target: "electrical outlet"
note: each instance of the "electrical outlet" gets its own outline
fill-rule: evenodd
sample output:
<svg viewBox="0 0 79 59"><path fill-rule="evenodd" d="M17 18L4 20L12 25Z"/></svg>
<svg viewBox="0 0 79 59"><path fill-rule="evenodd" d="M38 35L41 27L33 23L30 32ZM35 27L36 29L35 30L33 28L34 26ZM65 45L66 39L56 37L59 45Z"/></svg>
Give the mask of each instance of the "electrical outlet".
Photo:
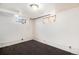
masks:
<svg viewBox="0 0 79 59"><path fill-rule="evenodd" d="M20 40L25 40L23 38Z"/></svg>
<svg viewBox="0 0 79 59"><path fill-rule="evenodd" d="M69 46L69 50L70 49L73 47Z"/></svg>

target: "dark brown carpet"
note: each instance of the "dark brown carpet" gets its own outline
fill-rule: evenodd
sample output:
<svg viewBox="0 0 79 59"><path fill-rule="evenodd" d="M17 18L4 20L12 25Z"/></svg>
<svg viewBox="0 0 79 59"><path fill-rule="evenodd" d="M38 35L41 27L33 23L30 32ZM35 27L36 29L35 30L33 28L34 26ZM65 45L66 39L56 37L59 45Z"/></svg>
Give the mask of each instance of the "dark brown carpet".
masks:
<svg viewBox="0 0 79 59"><path fill-rule="evenodd" d="M7 47L1 48L0 49L0 55L75 55L69 52L65 51L64 51L60 49L54 47L41 43L34 40L30 40L30 41L25 42L13 45Z"/></svg>

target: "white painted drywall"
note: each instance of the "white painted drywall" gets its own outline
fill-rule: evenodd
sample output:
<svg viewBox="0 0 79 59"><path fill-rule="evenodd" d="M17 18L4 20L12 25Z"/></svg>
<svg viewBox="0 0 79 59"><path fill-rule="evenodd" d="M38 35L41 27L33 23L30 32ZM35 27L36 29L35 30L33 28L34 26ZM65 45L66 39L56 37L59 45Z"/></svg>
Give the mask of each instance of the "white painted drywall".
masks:
<svg viewBox="0 0 79 59"><path fill-rule="evenodd" d="M55 47L59 47L58 46L62 49L63 49L67 50L69 47L70 45L72 48L72 49L68 51L71 51L73 49L74 52L78 54L79 54L79 8L72 8L74 9L67 10L56 14L56 22L54 23L44 24L42 23L42 19L40 19L36 20L36 41L38 38L38 41L45 42L45 44L48 44L54 46L55 45L59 45Z"/></svg>
<svg viewBox="0 0 79 59"><path fill-rule="evenodd" d="M31 21L28 22L27 20L26 24L22 24L16 23L16 17L15 19L14 15L11 15L6 13L0 12L0 45L1 43L5 43L5 44L9 42L20 41L22 38L27 41L28 40L32 39L32 26Z"/></svg>

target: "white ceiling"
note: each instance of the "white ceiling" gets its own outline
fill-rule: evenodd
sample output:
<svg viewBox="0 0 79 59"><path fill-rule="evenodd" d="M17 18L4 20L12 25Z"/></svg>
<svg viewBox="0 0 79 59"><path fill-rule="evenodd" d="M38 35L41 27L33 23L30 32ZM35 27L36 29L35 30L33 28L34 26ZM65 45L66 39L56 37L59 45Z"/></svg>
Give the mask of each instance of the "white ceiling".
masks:
<svg viewBox="0 0 79 59"><path fill-rule="evenodd" d="M59 12L66 10L77 7L79 7L79 4L77 3L47 3L37 4L39 5L39 9L37 10L33 10L29 5L29 3L1 3L0 5L0 9L5 9L10 10L15 12L19 12L17 11L19 10L25 15L29 17L37 17L42 15L50 11L56 10L54 11Z"/></svg>
<svg viewBox="0 0 79 59"><path fill-rule="evenodd" d="M55 3L55 8L57 12L59 12L67 10L73 8L79 7L79 3L57 3L56 5Z"/></svg>

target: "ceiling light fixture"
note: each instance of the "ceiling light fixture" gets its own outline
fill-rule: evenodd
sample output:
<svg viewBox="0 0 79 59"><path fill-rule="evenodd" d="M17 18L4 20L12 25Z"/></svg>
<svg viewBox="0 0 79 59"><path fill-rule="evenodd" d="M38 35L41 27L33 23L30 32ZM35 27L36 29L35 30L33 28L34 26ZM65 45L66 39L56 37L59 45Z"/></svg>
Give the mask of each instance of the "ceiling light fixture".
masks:
<svg viewBox="0 0 79 59"><path fill-rule="evenodd" d="M31 4L30 6L35 10L37 10L39 7L39 5L35 4Z"/></svg>

